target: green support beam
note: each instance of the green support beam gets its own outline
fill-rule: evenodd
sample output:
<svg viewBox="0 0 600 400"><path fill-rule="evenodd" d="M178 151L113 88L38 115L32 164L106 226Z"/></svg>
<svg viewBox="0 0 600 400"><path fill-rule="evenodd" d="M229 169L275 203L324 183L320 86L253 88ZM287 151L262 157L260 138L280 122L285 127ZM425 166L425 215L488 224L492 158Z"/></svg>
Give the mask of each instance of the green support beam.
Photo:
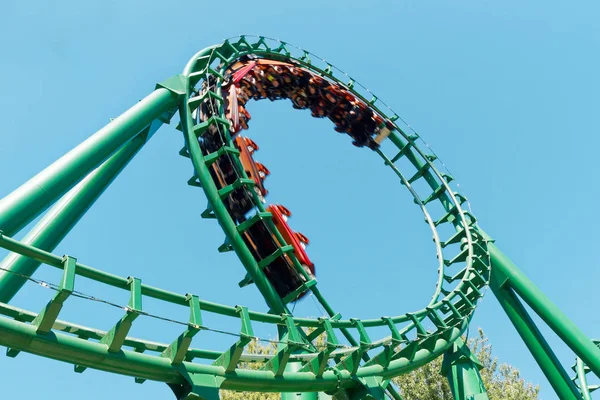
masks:
<svg viewBox="0 0 600 400"><path fill-rule="evenodd" d="M237 309L242 324L239 339L212 364L223 368L225 372L232 372L236 369L244 349L254 337L254 332L252 326L247 307L238 306Z"/></svg>
<svg viewBox="0 0 600 400"><path fill-rule="evenodd" d="M459 338L453 344L449 350L445 353L441 370L441 374L447 377L454 400L489 400L479 372L482 366L477 358L466 345L463 340Z"/></svg>
<svg viewBox="0 0 600 400"><path fill-rule="evenodd" d="M358 379L359 385L355 388L348 390L342 395L333 396L337 399L340 397L346 400L385 400L385 390L389 385L389 381L385 381L378 377L367 377Z"/></svg>
<svg viewBox="0 0 600 400"><path fill-rule="evenodd" d="M561 400L581 400L582 398L580 393L568 375L545 339L513 291L508 287L501 287L497 285L498 281L493 278L491 285L493 291L500 304L516 329L551 385Z"/></svg>
<svg viewBox="0 0 600 400"><path fill-rule="evenodd" d="M158 129L164 123L160 120L156 120L84 179L56 203L20 242L51 252L64 238L133 158L148 140ZM9 303L16 294L26 282L26 277L32 276L41 263L31 258L15 253L10 253L0 264L0 302Z"/></svg>
<svg viewBox="0 0 600 400"><path fill-rule="evenodd" d="M63 275L58 291L54 297L32 322L32 325L37 326L37 332L45 334L49 333L53 326L67 298L74 292L75 272L77 260L74 258L66 255L63 262L64 266Z"/></svg>
<svg viewBox="0 0 600 400"><path fill-rule="evenodd" d="M286 393L284 392L281 396L281 400L320 400L319 393L315 392L290 392ZM302 362L288 362L285 368L285 372L298 372L302 367Z"/></svg>
<svg viewBox="0 0 600 400"><path fill-rule="evenodd" d="M580 358L577 358L575 367L577 373L577 377L579 381L579 387L583 400L591 400L591 392L587 382L587 378L586 373L585 366L583 362Z"/></svg>
<svg viewBox="0 0 600 400"><path fill-rule="evenodd" d="M554 303L505 255L501 252L495 244L491 243L487 246L491 255L492 267L496 287L503 287L507 285L515 291L548 325L590 368L596 375L600 377L600 350Z"/></svg>
<svg viewBox="0 0 600 400"><path fill-rule="evenodd" d="M109 352L115 353L120 351L132 326L133 323L137 318L142 310L142 303L141 280L138 278L129 277L130 293L130 300L125 314L108 333L99 342L106 345Z"/></svg>
<svg viewBox="0 0 600 400"><path fill-rule="evenodd" d="M210 374L193 373L188 371L183 364L177 367L184 379L185 377L186 382L178 385L169 384L175 395L177 400L220 400L220 388L225 379L222 377Z"/></svg>
<svg viewBox="0 0 600 400"><path fill-rule="evenodd" d="M182 363L184 360L193 338L200 330L202 324L201 311L198 297L194 295L188 294L186 296L190 306L190 316L188 326L186 330L162 353L162 355L169 358L174 365Z"/></svg>
<svg viewBox="0 0 600 400"><path fill-rule="evenodd" d="M160 118L169 119L172 111L176 107L181 95L163 87L159 87L149 95L59 159L8 195L0 200L0 228L7 236L12 236L34 219L79 182L83 178L156 119Z"/></svg>
<svg viewBox="0 0 600 400"><path fill-rule="evenodd" d="M297 353L301 353L306 344L305 337L295 325L293 318L289 315L288 315L281 318L285 325L286 326L278 326L279 330L279 343L278 348L271 360L266 363L262 369L271 371L277 377L282 376L287 366L287 364L292 354Z"/></svg>

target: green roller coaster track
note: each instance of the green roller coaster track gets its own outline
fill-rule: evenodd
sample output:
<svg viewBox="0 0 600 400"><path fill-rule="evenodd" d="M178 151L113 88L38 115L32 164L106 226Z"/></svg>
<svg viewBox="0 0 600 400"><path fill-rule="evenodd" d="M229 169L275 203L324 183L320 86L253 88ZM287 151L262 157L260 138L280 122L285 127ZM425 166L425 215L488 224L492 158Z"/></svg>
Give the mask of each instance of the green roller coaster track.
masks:
<svg viewBox="0 0 600 400"><path fill-rule="evenodd" d="M479 374L479 364L461 339L488 284L560 399L588 399L596 387L586 383L589 372L600 377L600 350L595 342L585 336L498 248L469 211L466 197L457 191L451 175L419 137L384 102L345 73L318 56L282 41L256 36L242 36L202 50L191 58L182 72L159 84L148 96L0 201L0 246L11 252L0 264L0 340L10 357L26 352L74 364L76 373L91 368L131 376L139 382L151 380L169 383L178 399L219 399L219 389L282 392L284 398L316 399L331 396L337 399L402 399L389 379L415 369L443 355L443 372L448 378L455 399L480 400L488 398ZM432 232L437 258L438 279L432 299L423 309L394 316L365 319L345 319L333 309L288 246L280 246L270 257L256 261L241 234L261 220L282 243L286 243L254 191L255 215L239 225L234 222L222 201L234 190L255 185L245 172L231 185L218 189L209 172L209 166L226 153L240 166L239 153L232 143L221 90L226 69L246 54L274 60L291 62L342 86L394 124L392 133L374 152L413 196ZM219 251L234 251L268 306L268 313L209 302L193 294L176 293L143 284L140 278L117 276L83 264L70 256L56 256L52 251L163 123L168 123L177 111L185 142L180 154L191 159L195 173L187 182L202 189L209 203L201 217L218 222L226 237ZM113 327L95 328L57 319L68 297L96 299L76 290L75 279L88 279L129 292L130 299L123 314ZM158 343L129 337L129 331L137 318L152 317L142 306L144 297L189 308L189 321L179 321L183 332L170 343ZM63 277L58 285L41 282L56 292L45 308L36 313L9 305L10 301L42 264L62 270ZM224 352L193 347L193 337L204 330L220 332L216 327L202 325L205 314L218 314L238 321L241 328L230 348ZM305 281L297 291L282 299L262 271L280 255L287 254ZM523 301L553 330L576 355L575 376L570 378L524 307ZM247 346L254 337L253 323L270 323L279 335L277 350L272 356L247 353ZM303 291L310 291L327 312L328 318L303 318L294 316L287 305ZM198 141L211 125L224 132L228 142L215 153L204 155ZM204 122L197 122L193 112L208 97L218 106L218 112ZM13 236L47 209L40 222L20 241ZM389 330L388 336L372 340L370 332L379 326ZM216 83L213 90L197 91L211 75Z"/></svg>

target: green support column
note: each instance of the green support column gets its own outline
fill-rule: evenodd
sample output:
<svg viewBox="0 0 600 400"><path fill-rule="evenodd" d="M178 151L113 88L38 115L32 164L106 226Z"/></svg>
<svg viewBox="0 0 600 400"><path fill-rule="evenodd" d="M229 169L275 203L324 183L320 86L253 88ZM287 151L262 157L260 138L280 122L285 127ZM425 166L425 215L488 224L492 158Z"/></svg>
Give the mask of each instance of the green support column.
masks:
<svg viewBox="0 0 600 400"><path fill-rule="evenodd" d="M90 174L55 204L29 233L20 242L51 252L58 245L105 190L120 173L147 141L163 123L157 120L146 128L139 134L99 167ZM39 261L11 252L0 264L0 302L8 303L26 282L25 275L30 278L40 265Z"/></svg>
<svg viewBox="0 0 600 400"><path fill-rule="evenodd" d="M441 374L447 377L454 400L489 400L479 372L482 366L477 358L466 345L463 340L459 338L454 343L449 350L445 353L442 365Z"/></svg>
<svg viewBox="0 0 600 400"><path fill-rule="evenodd" d="M170 113L177 105L180 95L166 88L160 87L110 123L21 186L0 201L0 228L7 236L12 236L35 218L80 181L84 177L156 119L166 114L170 117Z"/></svg>
<svg viewBox="0 0 600 400"><path fill-rule="evenodd" d="M488 247L491 257L493 273L497 282L495 283L498 288L508 284L548 325L590 368L596 375L600 377L600 349L530 280L518 268L508 257L501 252L495 244L489 242Z"/></svg>
<svg viewBox="0 0 600 400"><path fill-rule="evenodd" d="M495 284L498 282L493 279L491 287L499 302L508 316L549 382L561 400L581 400L581 395L553 352L541 333L519 300L510 288L502 288Z"/></svg>
<svg viewBox="0 0 600 400"><path fill-rule="evenodd" d="M180 385L174 384L169 384L174 393L177 400L220 400L220 388L225 379L223 377L207 374L189 373L184 365L180 364L177 368L181 375L185 378L186 382Z"/></svg>
<svg viewBox="0 0 600 400"><path fill-rule="evenodd" d="M301 392L295 393L282 393L281 400L319 400L319 394L316 392ZM302 366L302 362L290 362L286 365L285 372L298 372Z"/></svg>
<svg viewBox="0 0 600 400"><path fill-rule="evenodd" d="M581 394L584 400L592 400L591 397L590 389L588 386L585 368L583 361L579 358L577 358L576 363L576 369L577 375L579 382L579 389L581 390Z"/></svg>
<svg viewBox="0 0 600 400"><path fill-rule="evenodd" d="M283 392L281 396L281 400L319 400L318 392ZM278 326L278 335L280 343L277 350L279 350L288 345L284 344L288 338L288 330L283 326ZM288 362L285 367L285 372L298 372L302 367L302 362ZM300 353L303 351L297 351L296 353Z"/></svg>
<svg viewBox="0 0 600 400"><path fill-rule="evenodd" d="M374 376L374 377L359 378L357 381L358 387L337 393L333 398L336 400L386 400L386 389L389 385L389 381L384 381L379 377Z"/></svg>

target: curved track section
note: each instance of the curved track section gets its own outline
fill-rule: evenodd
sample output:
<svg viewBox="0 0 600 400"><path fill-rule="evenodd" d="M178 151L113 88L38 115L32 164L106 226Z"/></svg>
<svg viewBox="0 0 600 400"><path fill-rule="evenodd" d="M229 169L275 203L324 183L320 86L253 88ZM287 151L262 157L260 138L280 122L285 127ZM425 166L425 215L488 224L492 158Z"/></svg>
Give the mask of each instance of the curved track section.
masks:
<svg viewBox="0 0 600 400"><path fill-rule="evenodd" d="M234 250L248 273L246 283L253 282L263 295L270 309L269 313L252 311L242 306L231 307L202 300L195 295L174 293L143 284L140 279L120 277L85 265L70 257L61 257L0 235L0 246L43 263L63 270L65 279L54 288L58 293L39 314L3 304L0 311L9 318L0 318L0 344L9 347L9 356L24 351L72 363L79 372L89 367L136 377L140 381L148 379L179 385L197 381L189 376L213 377L221 388L256 391L320 391L332 393L359 385L359 379L374 378L388 379L415 369L442 354L465 330L489 280L490 262L486 239L479 233L475 217L464 208L467 199L452 187L452 178L418 137L376 96L325 60L287 43L261 37L239 37L201 51L189 61L180 77L186 87L179 109L185 141L181 154L191 159L196 173L187 183L202 188L209 202L203 217L216 220L224 230L225 238L221 251ZM233 65L247 62L249 58L284 63L320 79L340 93L348 94L382 122L368 139L353 137L356 144L380 158L411 194L431 229L437 257L439 277L431 301L422 309L390 317L376 316L371 319L343 319L325 300L311 271L303 266L298 254L273 222L273 215L262 203L261 192L254 189L258 182L248 176L234 142L235 136L226 96L232 88L230 72ZM124 309L124 316L111 328L97 329L57 320L61 305L70 294L95 300L75 290L72 278L76 275L130 292L130 302ZM182 325L183 333L169 344L151 342L130 337L128 333L136 318L154 317L142 309L143 296L189 308L189 321L160 317ZM203 314L212 313L239 320L241 328L234 343L225 351L193 348L193 338L204 331L223 331L220 327L203 325ZM252 322L269 323L281 333L277 353L273 356L246 354L245 349L254 336ZM286 305L309 290L321 303L330 316L316 319L294 317ZM299 279L293 287L277 288L278 269L273 269L278 260L285 259L290 270ZM260 243L254 249L246 234L257 226L268 232L272 248ZM251 203L248 212L233 216L232 195L241 191ZM212 169L227 158L232 169L227 182L220 182ZM368 332L375 327L387 327L390 335L373 340ZM216 131L222 140L216 148L207 149L205 139ZM298 372L286 372L288 362L302 363ZM200 117L201 104L211 104L210 116ZM256 252L269 248L270 254ZM324 345L315 345L319 337Z"/></svg>
<svg viewBox="0 0 600 400"><path fill-rule="evenodd" d="M600 389L600 385L596 382L589 382L588 375L591 371L591 370L581 358L577 357L575 364L571 367L575 373L575 375L572 379L576 384L582 395L583 400L592 400L592 393ZM600 340L593 340L593 343L598 347L600 347Z"/></svg>

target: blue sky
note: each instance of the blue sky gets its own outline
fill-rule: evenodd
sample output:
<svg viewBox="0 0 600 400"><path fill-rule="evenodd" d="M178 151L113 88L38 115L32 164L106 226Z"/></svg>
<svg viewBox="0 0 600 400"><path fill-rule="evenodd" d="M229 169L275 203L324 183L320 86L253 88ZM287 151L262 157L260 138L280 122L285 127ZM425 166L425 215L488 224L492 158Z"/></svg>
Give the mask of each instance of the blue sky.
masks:
<svg viewBox="0 0 600 400"><path fill-rule="evenodd" d="M416 129L446 163L468 197L481 225L497 243L589 336L600 336L600 321L594 311L599 273L597 253L597 162L598 134L597 111L600 104L598 5L592 2L440 1L436 2L348 1L278 3L173 1L29 2L7 0L0 7L0 75L4 78L0 98L0 169L0 197L8 193L149 93L157 83L180 71L195 51L241 33L264 34L294 43L326 58L375 92ZM420 309L432 294L435 277L435 253L421 215L397 181L368 150L354 148L348 138L335 133L329 124L292 109L289 104L264 102L250 105L252 116L250 135L262 147L255 157L273 171L266 183L270 201L283 203L295 213L290 223L313 240L308 252L317 266L320 288L344 317L376 317ZM216 223L198 217L206 202L201 192L184 184L192 173L190 161L177 155L183 138L171 125L161 129L55 252L73 254L83 263L125 276L140 276L146 283L182 293L193 292L208 300L265 309L255 288L236 288L244 272L234 255L216 253L223 235ZM24 354L14 359L0 358L5 395L70 399L81 398L170 398L167 386L156 383L134 384L132 379L90 370L76 376L69 365ZM490 292L478 308L471 328L483 327L501 361L517 366L526 380L541 384L543 400L557 398ZM121 316L116 310L70 299L61 317L107 330ZM134 327L133 335L168 343L179 333L179 327L143 321ZM51 294L41 287L28 286L15 299L14 304L39 311ZM573 355L545 327L543 331L567 367L572 364ZM82 282L84 290L125 303L124 295ZM321 313L309 298L298 305L298 313L317 317ZM203 332L194 343L198 347L228 345ZM41 270L39 277L57 282L56 271ZM148 300L149 311L171 313ZM34 386L26 376L35 376Z"/></svg>

